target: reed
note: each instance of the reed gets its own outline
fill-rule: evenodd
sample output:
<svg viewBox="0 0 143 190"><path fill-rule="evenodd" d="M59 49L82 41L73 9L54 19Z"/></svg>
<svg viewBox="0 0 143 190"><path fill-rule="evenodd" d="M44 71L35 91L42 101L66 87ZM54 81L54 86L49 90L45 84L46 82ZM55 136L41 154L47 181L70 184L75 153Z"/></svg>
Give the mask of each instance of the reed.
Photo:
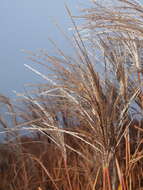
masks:
<svg viewBox="0 0 143 190"><path fill-rule="evenodd" d="M11 178L7 188L12 190L17 189L35 189L42 190L46 189L67 190L93 190L97 189L102 190L128 190L141 189L143 185L143 95L142 41L143 33L142 21L143 15L143 6L137 2L132 0L116 0L114 4L104 5L94 1L87 7L81 10L80 16L73 16L67 7L67 11L73 24L73 39L70 43L74 49L74 54L72 57L68 55L59 48L52 42L56 50L56 56L51 56L43 50L36 54L29 52L31 60L45 68L49 74L45 75L29 65L24 65L30 70L47 81L45 85L31 85L31 90L21 94L17 94L20 98L18 102L20 101L19 105L13 106L6 97L1 98L0 101L8 105L9 111L14 119L12 131L14 141L10 136L6 141L5 147L14 147L15 152L6 151L15 158L13 161L9 158L7 162L9 166L6 171L5 181ZM76 26L74 19L83 18L85 22L82 26ZM32 133L31 137L22 136L20 129L27 130ZM0 116L0 122L5 129L7 125ZM1 189L6 188L2 181L0 187ZM10 130L7 130L8 135Z"/></svg>

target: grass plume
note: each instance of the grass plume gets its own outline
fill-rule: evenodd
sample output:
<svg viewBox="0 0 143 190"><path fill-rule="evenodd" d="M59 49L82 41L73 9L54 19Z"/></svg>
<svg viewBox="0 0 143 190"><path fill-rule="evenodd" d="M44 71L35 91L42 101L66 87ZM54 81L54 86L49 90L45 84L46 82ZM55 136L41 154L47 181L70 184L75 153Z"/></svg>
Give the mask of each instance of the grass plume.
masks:
<svg viewBox="0 0 143 190"><path fill-rule="evenodd" d="M72 57L68 55L54 44L57 54L53 57L43 50L35 54L29 53L31 60L45 68L49 74L45 75L30 65L25 65L28 69L45 80L47 84L41 85L31 86L32 90L19 95L20 105L13 106L9 100L4 96L0 96L0 100L8 107L8 111L11 115L13 120L13 128L8 130L8 125L0 115L0 121L3 127L7 129L7 134L11 130L14 138L8 137L0 150L6 149L7 159L4 170L2 174L4 180L0 184L0 189L7 189L14 190L19 189L42 190L46 189L67 190L114 190L118 189L127 190L141 189L143 186L143 81L142 53L143 29L142 23L143 19L143 6L137 2L132 0L116 0L114 4L109 4L109 6L92 1L88 8L82 9L80 16L75 17L84 19L85 23L80 26L76 26L74 18L67 7L68 12L74 27L72 46L75 51ZM32 135L27 136L21 135L20 129L30 131ZM0 165L4 165L3 160Z"/></svg>

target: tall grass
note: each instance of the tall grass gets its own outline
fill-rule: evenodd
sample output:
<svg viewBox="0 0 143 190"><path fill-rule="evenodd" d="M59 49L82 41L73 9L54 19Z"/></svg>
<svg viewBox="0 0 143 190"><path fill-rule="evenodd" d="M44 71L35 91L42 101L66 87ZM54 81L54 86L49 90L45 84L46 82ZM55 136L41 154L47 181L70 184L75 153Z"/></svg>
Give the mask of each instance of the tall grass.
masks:
<svg viewBox="0 0 143 190"><path fill-rule="evenodd" d="M73 57L69 56L54 44L57 54L51 57L47 52L43 51L36 54L30 52L31 59L45 68L51 74L45 75L29 65L24 65L29 69L36 74L45 79L46 84L33 86L31 91L20 94L20 105L14 108L9 102L4 102L9 106L9 110L14 121L12 131L27 130L32 132L34 136L28 137L21 136L19 132L13 133L14 141L9 137L3 147L13 147L16 152L7 149L7 153L15 158L13 161L9 156L6 168L3 175L4 180L0 183L0 188L17 189L34 189L81 190L93 190L97 189L106 190L114 190L118 189L127 190L141 189L143 185L143 76L142 47L143 28L142 24L143 18L143 6L136 1L126 0L116 0L114 4L105 5L94 1L86 8L81 10L81 15L77 18L83 18L86 23L80 26L76 26L74 18L67 7L67 9L74 27L73 38L70 42L74 48L74 53ZM1 116L1 124L6 128ZM0 101L7 100L5 96ZM21 122L17 122L20 118Z"/></svg>

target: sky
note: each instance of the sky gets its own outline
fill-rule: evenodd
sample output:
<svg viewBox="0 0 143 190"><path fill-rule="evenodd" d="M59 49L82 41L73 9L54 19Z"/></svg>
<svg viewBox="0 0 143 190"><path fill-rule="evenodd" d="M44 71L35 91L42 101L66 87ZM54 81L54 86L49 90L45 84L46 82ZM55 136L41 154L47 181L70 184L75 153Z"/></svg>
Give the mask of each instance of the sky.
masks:
<svg viewBox="0 0 143 190"><path fill-rule="evenodd" d="M24 67L24 64L28 64L32 66L32 62L28 59L26 53L23 52L22 49L33 51L33 52L40 48L43 48L50 52L52 47L49 42L49 38L51 38L61 47L66 50L67 49L66 42L62 35L58 30L54 24L52 20L56 20L59 24L67 33L71 31L67 29L72 26L69 17L66 12L64 4L65 2L71 10L74 15L78 12L77 3L78 5L78 0L11 0L0 0L0 63L0 93L11 97L15 96L13 92L15 90L22 93L24 84L31 83L36 83L38 79L36 75L32 73L28 69Z"/></svg>
<svg viewBox="0 0 143 190"><path fill-rule="evenodd" d="M67 46L66 41L56 27L53 22L55 19L67 34L71 32L67 29L72 26L70 19L65 9L64 3L66 3L74 15L78 15L78 5L82 2L86 3L91 0L81 1L83 0L0 0L0 93L12 97L16 95L12 91L23 92L24 84L31 83L35 83L40 82L41 79L39 78L33 73L23 66L24 64L28 64L32 66L32 62L27 58L27 54L22 51L22 49L29 50L35 52L37 49L42 48L47 49L47 51L52 52L52 47L48 39L51 38L56 42L59 47L61 47L68 52L70 52L69 46ZM139 1L143 4L143 0Z"/></svg>

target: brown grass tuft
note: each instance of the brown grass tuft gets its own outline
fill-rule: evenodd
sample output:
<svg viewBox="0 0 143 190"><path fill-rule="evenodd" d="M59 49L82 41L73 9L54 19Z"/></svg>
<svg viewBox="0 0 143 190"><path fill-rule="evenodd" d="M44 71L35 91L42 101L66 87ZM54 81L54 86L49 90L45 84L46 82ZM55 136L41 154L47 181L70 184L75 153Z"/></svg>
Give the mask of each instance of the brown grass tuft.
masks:
<svg viewBox="0 0 143 190"><path fill-rule="evenodd" d="M143 48L142 44L143 38L143 6L136 1L128 0L116 0L116 3L108 6L93 1L90 7L82 10L79 18L83 18L86 22L81 26L76 26L74 18L67 7L67 10L74 26L73 39L72 43L75 51L73 57L69 56L54 44L57 52L56 56L50 56L47 52L42 51L35 55L29 52L32 60L45 68L49 74L45 75L29 65L24 65L30 70L47 81L45 85L31 86L32 90L22 94L16 94L21 97L19 105L13 106L8 98L0 95L0 101L6 105L13 120L13 128L9 129L8 125L1 115L0 122L5 129L7 134L13 134L8 137L0 150L3 157L1 165L1 174L3 179L0 183L0 189L19 190L19 189L42 190L75 190L114 190L118 189L127 190L141 189L143 185L143 79L142 56ZM33 134L26 137L22 135L20 130L27 130ZM3 146L6 151L6 153L3 152Z"/></svg>

